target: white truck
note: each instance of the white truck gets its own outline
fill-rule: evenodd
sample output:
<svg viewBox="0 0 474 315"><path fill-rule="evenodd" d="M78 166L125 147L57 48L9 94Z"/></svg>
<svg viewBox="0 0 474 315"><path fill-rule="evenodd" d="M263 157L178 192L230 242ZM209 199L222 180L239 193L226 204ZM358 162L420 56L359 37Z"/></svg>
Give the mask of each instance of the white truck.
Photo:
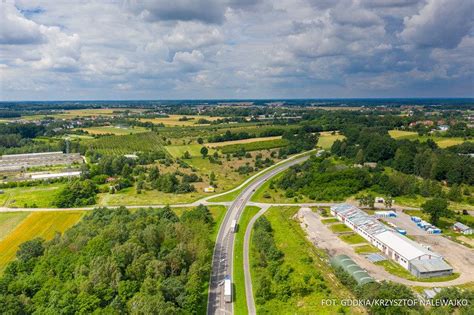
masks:
<svg viewBox="0 0 474 315"><path fill-rule="evenodd" d="M232 301L232 285L230 276L227 275L225 278L224 283L224 294L225 302L227 303L231 303Z"/></svg>
<svg viewBox="0 0 474 315"><path fill-rule="evenodd" d="M230 230L232 233L236 233L237 231L237 222L236 220L232 220Z"/></svg>

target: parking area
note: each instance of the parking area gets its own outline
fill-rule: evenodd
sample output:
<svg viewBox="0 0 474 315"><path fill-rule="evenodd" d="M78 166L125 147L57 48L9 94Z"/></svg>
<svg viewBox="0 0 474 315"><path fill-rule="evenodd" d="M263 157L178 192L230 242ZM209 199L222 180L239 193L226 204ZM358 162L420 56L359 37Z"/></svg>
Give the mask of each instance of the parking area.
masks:
<svg viewBox="0 0 474 315"><path fill-rule="evenodd" d="M408 235L433 235L431 234L430 234L426 231L425 230L418 227L415 222L411 221L411 216L401 211L396 211L397 215L397 217L391 217L383 218L384 221L390 222L394 224L398 227L403 229L406 230Z"/></svg>
<svg viewBox="0 0 474 315"><path fill-rule="evenodd" d="M317 247L324 250L331 256L342 254L348 255L362 268L369 272L372 277L379 280L389 280L413 286L433 287L436 286L441 287L461 284L473 281L474 277L474 251L438 235L429 234L421 229L417 228L415 224L411 222L410 216L403 214L389 221L396 219L398 223L392 222L402 228L409 230L409 224L412 224L418 233L416 235L409 232L417 242L430 246L432 250L441 254L454 269L454 272L459 272L460 276L456 279L443 282L429 282L413 281L398 277L388 272L382 267L374 264L367 259L362 255L358 254L354 251L354 247L341 240L336 234L332 232L328 226L322 223L320 215L307 208L301 208L298 213L297 217L303 230L307 233L308 239Z"/></svg>

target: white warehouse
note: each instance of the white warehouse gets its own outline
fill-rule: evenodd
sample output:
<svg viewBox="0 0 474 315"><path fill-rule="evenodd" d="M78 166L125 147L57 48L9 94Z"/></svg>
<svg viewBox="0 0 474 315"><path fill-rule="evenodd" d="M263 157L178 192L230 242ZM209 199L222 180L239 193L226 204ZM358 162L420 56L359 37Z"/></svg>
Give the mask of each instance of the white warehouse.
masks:
<svg viewBox="0 0 474 315"><path fill-rule="evenodd" d="M431 251L414 241L384 225L375 218L369 215L355 206L347 204L339 204L331 207L331 213L339 220L363 237L387 256L418 277L425 278L451 274L454 270L443 259L441 255Z"/></svg>

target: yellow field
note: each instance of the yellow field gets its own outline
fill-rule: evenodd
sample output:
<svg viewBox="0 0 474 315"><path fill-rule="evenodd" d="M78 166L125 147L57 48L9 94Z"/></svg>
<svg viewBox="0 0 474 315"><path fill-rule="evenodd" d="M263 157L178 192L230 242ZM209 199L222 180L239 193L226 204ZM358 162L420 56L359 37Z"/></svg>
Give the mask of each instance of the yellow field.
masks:
<svg viewBox="0 0 474 315"><path fill-rule="evenodd" d="M441 148L445 148L456 145L460 144L467 141L471 142L474 140L465 140L460 137L449 137L423 136L419 136L418 133L410 131L394 130L390 130L389 133L390 136L395 139L399 139L418 140L422 142L426 141L429 139L433 140Z"/></svg>
<svg viewBox="0 0 474 315"><path fill-rule="evenodd" d="M7 236L18 224L30 214L29 212L3 212L1 213L0 214L0 240Z"/></svg>
<svg viewBox="0 0 474 315"><path fill-rule="evenodd" d="M205 144L206 147L211 148L215 148L224 146L228 145L239 144L256 142L274 140L281 139L281 136L273 136L269 137L263 137L255 138L245 139L230 141L221 142L209 143Z"/></svg>
<svg viewBox="0 0 474 315"><path fill-rule="evenodd" d="M39 237L48 240L53 238L56 232L63 232L79 221L83 214L83 211L70 211L66 212L34 212L29 215L9 234L0 242L0 274L9 262L14 259L19 245L29 240Z"/></svg>
<svg viewBox="0 0 474 315"><path fill-rule="evenodd" d="M412 138L417 138L418 136L417 132L408 131L396 130L390 130L389 133L390 136L395 139Z"/></svg>
<svg viewBox="0 0 474 315"><path fill-rule="evenodd" d="M331 132L321 132L318 141L317 146L321 147L321 148L326 150L330 149L333 143L337 140L341 140L345 138L344 136L337 133L333 135L332 136Z"/></svg>
<svg viewBox="0 0 474 315"><path fill-rule="evenodd" d="M193 126L200 125L196 123L200 119L205 119L211 121L213 121L224 118L222 117L216 117L196 115L169 115L169 117L159 118L146 118L140 119L140 121L145 122L150 122L154 124L159 124L161 123L167 126ZM185 117L184 116L192 120L180 121L179 119L183 117Z"/></svg>

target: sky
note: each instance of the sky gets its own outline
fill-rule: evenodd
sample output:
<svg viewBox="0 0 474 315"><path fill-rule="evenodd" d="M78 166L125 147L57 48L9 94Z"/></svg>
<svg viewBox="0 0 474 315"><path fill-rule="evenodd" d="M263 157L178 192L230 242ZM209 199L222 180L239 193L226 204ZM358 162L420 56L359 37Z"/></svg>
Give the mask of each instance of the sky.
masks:
<svg viewBox="0 0 474 315"><path fill-rule="evenodd" d="M170 0L0 0L0 101L14 100L189 99L400 97L474 97L474 0Z"/></svg>

